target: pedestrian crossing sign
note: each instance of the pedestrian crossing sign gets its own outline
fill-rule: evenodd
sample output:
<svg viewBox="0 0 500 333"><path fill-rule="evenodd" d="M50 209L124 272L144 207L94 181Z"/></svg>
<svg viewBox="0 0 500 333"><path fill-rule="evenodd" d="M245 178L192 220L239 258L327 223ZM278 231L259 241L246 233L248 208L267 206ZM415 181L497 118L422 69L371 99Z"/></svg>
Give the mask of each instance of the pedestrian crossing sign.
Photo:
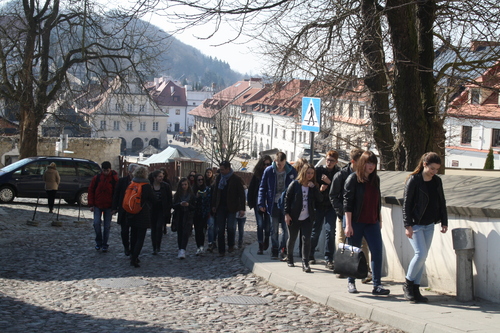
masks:
<svg viewBox="0 0 500 333"><path fill-rule="evenodd" d="M320 120L321 98L303 97L302 100L302 130L314 132L320 132Z"/></svg>

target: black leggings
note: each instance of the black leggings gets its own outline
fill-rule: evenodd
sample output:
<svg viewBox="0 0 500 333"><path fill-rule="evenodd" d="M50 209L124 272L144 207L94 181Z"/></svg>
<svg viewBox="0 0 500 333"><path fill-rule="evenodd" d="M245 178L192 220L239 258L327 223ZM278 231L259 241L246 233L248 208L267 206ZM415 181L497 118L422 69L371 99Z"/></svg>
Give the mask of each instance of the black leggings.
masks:
<svg viewBox="0 0 500 333"><path fill-rule="evenodd" d="M151 213L151 238L152 242L153 250L160 251L161 245L163 234L163 228L165 224L165 219L163 215L163 208L159 206L159 209L153 209Z"/></svg>

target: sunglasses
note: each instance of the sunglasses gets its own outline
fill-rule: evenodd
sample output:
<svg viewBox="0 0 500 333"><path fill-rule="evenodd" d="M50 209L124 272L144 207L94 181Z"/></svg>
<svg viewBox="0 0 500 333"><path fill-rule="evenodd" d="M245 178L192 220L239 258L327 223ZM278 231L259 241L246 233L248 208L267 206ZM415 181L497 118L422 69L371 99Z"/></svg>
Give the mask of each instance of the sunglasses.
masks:
<svg viewBox="0 0 500 333"><path fill-rule="evenodd" d="M200 178L196 180L199 182L201 182L205 180L201 178Z"/></svg>
<svg viewBox="0 0 500 333"><path fill-rule="evenodd" d="M270 163L264 163L264 166L270 166L272 164Z"/></svg>

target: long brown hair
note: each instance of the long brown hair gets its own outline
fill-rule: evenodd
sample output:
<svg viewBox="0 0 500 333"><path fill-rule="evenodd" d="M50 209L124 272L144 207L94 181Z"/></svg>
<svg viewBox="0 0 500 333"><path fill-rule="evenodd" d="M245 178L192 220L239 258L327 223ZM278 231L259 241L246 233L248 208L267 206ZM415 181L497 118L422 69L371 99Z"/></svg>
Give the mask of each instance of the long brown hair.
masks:
<svg viewBox="0 0 500 333"><path fill-rule="evenodd" d="M367 177L369 182L374 186L378 186L377 167L378 160L375 154L371 151L365 151L360 157L355 166L357 178L358 182L363 183L365 182L365 165L368 163L374 163L375 167L374 171Z"/></svg>
<svg viewBox="0 0 500 333"><path fill-rule="evenodd" d="M427 166L428 165L433 163L441 165L442 164L440 156L437 153L433 152L428 152L423 154L416 168L415 169L408 177L422 172L424 168L424 162Z"/></svg>
<svg viewBox="0 0 500 333"><path fill-rule="evenodd" d="M255 166L253 170L254 175L259 179L261 179L264 171L264 170L268 167L264 165L265 161L269 161L272 165L273 160L272 159L269 155L265 155L261 157Z"/></svg>
<svg viewBox="0 0 500 333"><path fill-rule="evenodd" d="M315 169L312 165L305 163L302 168L299 172L297 177L297 181L301 184L305 186L307 186L303 184L303 181L306 181L306 176L307 170L311 168L314 172L313 177L311 180L315 185L316 186L318 186L318 184L316 181Z"/></svg>

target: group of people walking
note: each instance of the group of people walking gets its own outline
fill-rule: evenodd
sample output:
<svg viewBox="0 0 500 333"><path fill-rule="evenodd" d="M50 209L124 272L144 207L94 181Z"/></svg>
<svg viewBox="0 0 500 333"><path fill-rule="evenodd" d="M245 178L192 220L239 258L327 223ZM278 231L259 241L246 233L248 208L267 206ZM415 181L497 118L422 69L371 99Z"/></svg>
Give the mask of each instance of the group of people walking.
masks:
<svg viewBox="0 0 500 333"><path fill-rule="evenodd" d="M380 179L377 174L378 159L373 152L354 149L350 155L350 162L341 169L337 166L338 153L332 150L326 153L326 166L314 167L301 158L291 166L283 152L278 152L273 159L267 155L261 157L254 168L246 196L243 180L235 174L229 161L220 162L217 176L210 167L204 175L191 172L188 177L180 179L174 196L165 169L149 173L145 167L130 163L127 176L118 179L109 162L102 162L102 173L94 177L89 188L89 206L94 215L96 250L107 251L111 216L117 212L125 254L130 257L132 266L139 267L139 256L149 227L154 255L161 250L162 237L170 220L172 230L177 232L178 258L185 259L188 242L194 228L198 256L205 252L205 236L208 240L207 252L218 251L219 257L234 251L236 243L236 227L240 230L238 245L242 244L246 203L254 211L257 224L258 254L262 255L270 247L271 259L281 258L291 267L295 267L294 250L296 239L300 235L300 249L301 265L304 272L311 273L311 264L316 264L315 253L321 232L325 232L324 258L327 269L334 269L335 240L360 248L364 240L368 245L374 295L387 295L391 292L382 286L381 279L383 254ZM447 232L448 219L442 182L437 173L441 166L441 159L436 153L430 152L423 155L418 165L407 179L404 194L403 221L407 236L414 251L405 279L403 290L406 299L413 302L428 302L419 289L425 263L432 241L435 224L441 223L441 233ZM142 187L140 212L134 214L127 211L121 206L130 183L138 183ZM347 277L348 293L357 293L355 277Z"/></svg>
<svg viewBox="0 0 500 333"><path fill-rule="evenodd" d="M194 227L197 250L196 255L203 255L206 234L208 233L208 251L212 252L218 248L219 256L225 256L226 232L227 230L227 252L234 252L235 246L236 222L240 225L239 247L242 242L242 236L246 202L244 185L242 179L234 173L229 162L225 161L220 164L219 173L216 177L210 167L203 175L191 172L188 177L180 179L174 195L170 184L167 179L168 174L166 169L155 170L150 174L145 167L134 164L128 165L128 175L118 179L117 173L111 169L111 164L106 161L101 164L102 172L93 178L88 191L88 201L90 209L94 215L95 249L106 253L109 247L108 242L112 216L118 212L117 222L121 227L121 236L125 255L130 256L131 266L140 267L139 257L146 237L147 229L151 229L151 241L154 255L160 253L163 235L167 233L167 225L171 223L171 230L177 232L178 258L185 259L187 245ZM137 212L126 211L124 203L133 200L126 196L132 185L136 186L135 190L140 201L140 207Z"/></svg>
<svg viewBox="0 0 500 333"><path fill-rule="evenodd" d="M350 156L350 163L341 169L337 165L338 153L332 150L326 153L326 165L315 168L303 160L296 161L293 168L286 160L286 155L280 151L273 160L268 156L262 157L254 168L254 174L248 190L248 206L254 209L257 223L257 233L259 245L258 254L262 254L267 248L271 237L271 257L276 260L280 252L284 254L283 259L291 267L295 266L293 251L295 246L296 239L300 233L300 254L303 272L311 272L311 264L315 263L314 253L318 243L319 236L323 228L325 233L325 245L324 252L326 267L334 270L335 239L337 219L341 226L337 231L339 243L346 239L348 244L360 248L364 239L369 247L373 286L372 295L387 295L391 292L381 284L383 249L381 230L382 226L380 180L377 174L378 159L373 152L354 149ZM427 302L427 298L422 296L419 288L424 266L432 240L435 223L441 223L441 232L447 232L447 218L445 198L441 179L436 175L441 165L441 158L435 153L431 152L423 155L417 167L408 177L405 188L403 211L403 221L409 241L414 250L414 256L409 265L403 290L406 299L413 302ZM348 293L358 293L354 277L348 277ZM281 243L278 237L278 230L281 224Z"/></svg>

